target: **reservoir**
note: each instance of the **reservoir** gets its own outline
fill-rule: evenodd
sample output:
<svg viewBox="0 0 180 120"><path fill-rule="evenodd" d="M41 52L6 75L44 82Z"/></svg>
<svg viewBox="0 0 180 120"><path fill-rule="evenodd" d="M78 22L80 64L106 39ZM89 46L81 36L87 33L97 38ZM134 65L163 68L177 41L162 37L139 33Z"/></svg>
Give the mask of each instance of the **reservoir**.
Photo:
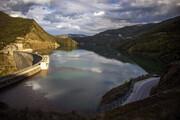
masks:
<svg viewBox="0 0 180 120"><path fill-rule="evenodd" d="M77 50L70 51L54 50L52 54L50 54L50 63L48 71L43 71L17 84L10 86L6 88L0 92L0 100L8 104L13 107L17 108L21 108L26 107L36 109L48 109L52 107L66 111L78 110L81 111L89 110L93 109L97 107L100 101L102 96L109 90L123 83L131 78L139 76L148 73L138 65L132 62L128 62L107 58L99 55L91 51L80 49L75 49ZM126 57L120 54L119 53L119 56Z"/></svg>

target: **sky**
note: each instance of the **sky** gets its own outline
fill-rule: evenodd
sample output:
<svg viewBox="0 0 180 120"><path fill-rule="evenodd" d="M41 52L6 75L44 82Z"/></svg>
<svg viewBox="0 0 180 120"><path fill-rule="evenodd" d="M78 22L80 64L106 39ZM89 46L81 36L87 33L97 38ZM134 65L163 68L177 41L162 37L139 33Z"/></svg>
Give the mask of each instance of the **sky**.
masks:
<svg viewBox="0 0 180 120"><path fill-rule="evenodd" d="M13 17L20 17L29 18L33 19L39 24L49 33L54 35L61 34L66 34L70 33L75 34L80 34L93 35L106 30L111 29L115 29L136 24L154 23L174 17L179 16L180 14L180 0L0 0L0 10L8 14Z"/></svg>

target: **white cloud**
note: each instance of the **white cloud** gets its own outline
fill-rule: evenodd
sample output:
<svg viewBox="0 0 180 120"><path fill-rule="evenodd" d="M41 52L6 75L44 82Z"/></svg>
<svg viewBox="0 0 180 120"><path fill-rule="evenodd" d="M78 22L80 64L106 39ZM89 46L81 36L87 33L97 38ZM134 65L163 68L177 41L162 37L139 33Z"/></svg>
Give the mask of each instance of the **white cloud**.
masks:
<svg viewBox="0 0 180 120"><path fill-rule="evenodd" d="M101 16L105 15L105 12L103 11L99 11L101 12L96 12L92 15L97 16Z"/></svg>
<svg viewBox="0 0 180 120"><path fill-rule="evenodd" d="M58 24L56 27L60 29L67 29L76 30L80 30L80 27L76 25L72 25L68 23L60 23L62 24Z"/></svg>
<svg viewBox="0 0 180 120"><path fill-rule="evenodd" d="M180 2L176 4L179 8L180 6Z"/></svg>
<svg viewBox="0 0 180 120"><path fill-rule="evenodd" d="M43 24L49 24L49 21L44 20L44 17L48 14L52 13L52 11L47 10L45 7L41 6L32 6L30 10L26 13L26 15L28 18L32 18L36 20L35 21L39 23L40 25Z"/></svg>
<svg viewBox="0 0 180 120"><path fill-rule="evenodd" d="M19 17L28 18L20 12L12 11L11 10L10 16L13 17Z"/></svg>
<svg viewBox="0 0 180 120"><path fill-rule="evenodd" d="M43 4L48 4L52 1L50 0L21 0L25 3L30 3Z"/></svg>

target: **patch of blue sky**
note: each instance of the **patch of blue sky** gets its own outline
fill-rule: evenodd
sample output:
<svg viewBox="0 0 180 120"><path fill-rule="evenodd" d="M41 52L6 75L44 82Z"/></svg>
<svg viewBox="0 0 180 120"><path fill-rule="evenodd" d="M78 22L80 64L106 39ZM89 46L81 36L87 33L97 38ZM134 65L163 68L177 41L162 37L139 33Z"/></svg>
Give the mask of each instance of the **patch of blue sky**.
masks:
<svg viewBox="0 0 180 120"><path fill-rule="evenodd" d="M120 2L116 1L113 0L108 3L110 4L118 4Z"/></svg>
<svg viewBox="0 0 180 120"><path fill-rule="evenodd" d="M52 9L47 6L44 7L47 11L54 12L56 11L56 9Z"/></svg>

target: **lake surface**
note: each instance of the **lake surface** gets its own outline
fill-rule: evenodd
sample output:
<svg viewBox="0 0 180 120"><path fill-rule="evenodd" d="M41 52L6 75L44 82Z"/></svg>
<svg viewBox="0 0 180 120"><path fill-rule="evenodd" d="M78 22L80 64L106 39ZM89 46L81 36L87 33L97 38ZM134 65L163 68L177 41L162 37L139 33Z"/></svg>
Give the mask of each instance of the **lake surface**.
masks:
<svg viewBox="0 0 180 120"><path fill-rule="evenodd" d="M77 49L70 52L57 50L53 52L50 56L50 64L48 72L44 76L38 75L29 79L29 80L25 82L25 86L30 86L36 93L40 93L44 94L45 98L46 98L56 104L56 106L65 110L88 110L96 108L102 97L106 92L112 88L117 86L132 78L146 73L142 68L137 65L133 63L123 62L117 60L111 59L106 58L95 53L87 50ZM120 56L125 57L120 54Z"/></svg>

